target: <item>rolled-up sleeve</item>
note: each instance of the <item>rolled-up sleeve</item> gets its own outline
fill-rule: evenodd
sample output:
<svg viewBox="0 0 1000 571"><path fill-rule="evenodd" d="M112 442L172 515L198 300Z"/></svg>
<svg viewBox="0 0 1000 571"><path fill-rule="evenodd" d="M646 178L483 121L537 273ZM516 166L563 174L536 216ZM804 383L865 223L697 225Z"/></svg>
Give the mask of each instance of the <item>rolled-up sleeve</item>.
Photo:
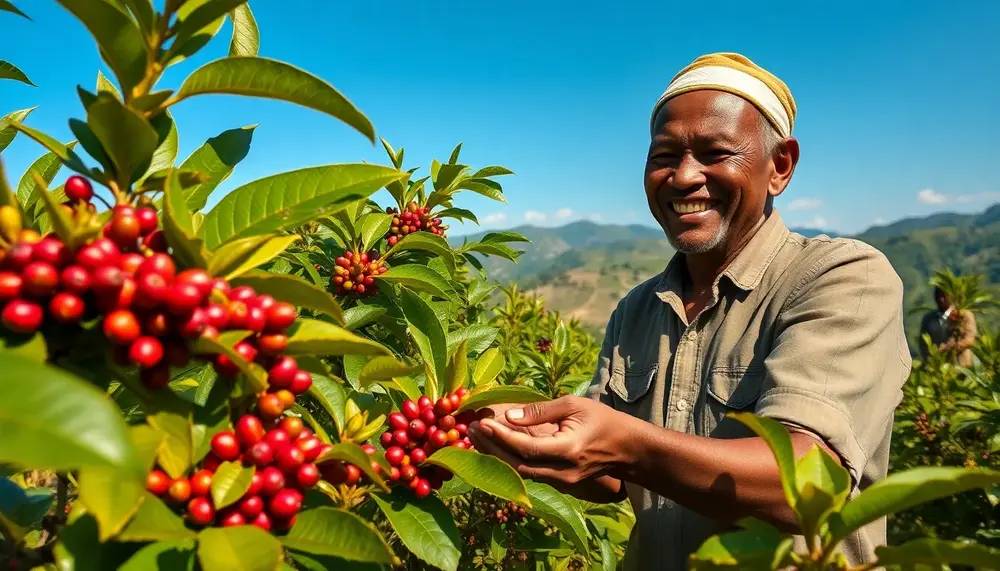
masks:
<svg viewBox="0 0 1000 571"><path fill-rule="evenodd" d="M784 302L775 323L773 349L765 361L766 376L755 413L807 430L821 438L840 458L856 486L874 449L884 437L885 431L902 396L901 384L909 370L910 364L903 327L902 282L883 254L866 244L850 241L835 246L802 274L802 278Z"/></svg>

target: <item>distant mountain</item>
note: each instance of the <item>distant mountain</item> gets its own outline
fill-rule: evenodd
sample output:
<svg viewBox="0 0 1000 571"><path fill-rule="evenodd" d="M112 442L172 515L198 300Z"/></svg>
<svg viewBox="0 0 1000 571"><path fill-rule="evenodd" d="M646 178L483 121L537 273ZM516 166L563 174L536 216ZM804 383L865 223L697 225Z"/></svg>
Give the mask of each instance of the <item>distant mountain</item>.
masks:
<svg viewBox="0 0 1000 571"><path fill-rule="evenodd" d="M493 257L482 259L490 276L500 283L517 282L522 289L533 291L543 297L549 307L558 310L565 316L578 318L596 334L600 334L617 301L634 286L661 271L674 252L660 229L642 225L610 225L581 221L554 228L527 225L511 229L527 236L533 244L514 243L510 245L524 252L517 264ZM904 283L907 335L914 348L920 316L910 310L933 301L927 280L934 271L949 267L958 273L977 273L985 275L989 283L1000 284L1000 208L999 204L977 214L942 213L920 218L910 218L871 228L852 237L868 243L885 253ZM793 228L795 232L808 236L838 234L825 230ZM463 238L475 241L487 232L483 232ZM462 244L463 237L449 239L454 245ZM995 323L988 318L984 327Z"/></svg>

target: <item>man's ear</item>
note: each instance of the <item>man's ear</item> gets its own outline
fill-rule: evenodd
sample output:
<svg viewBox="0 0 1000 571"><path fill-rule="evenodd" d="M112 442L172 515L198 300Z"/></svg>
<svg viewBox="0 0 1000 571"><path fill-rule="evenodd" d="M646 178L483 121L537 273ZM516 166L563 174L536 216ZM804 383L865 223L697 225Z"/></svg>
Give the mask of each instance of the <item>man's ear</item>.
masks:
<svg viewBox="0 0 1000 571"><path fill-rule="evenodd" d="M789 137L779 143L771 158L773 168L768 190L769 195L773 197L779 196L785 189L790 182L799 158L799 145L796 139Z"/></svg>

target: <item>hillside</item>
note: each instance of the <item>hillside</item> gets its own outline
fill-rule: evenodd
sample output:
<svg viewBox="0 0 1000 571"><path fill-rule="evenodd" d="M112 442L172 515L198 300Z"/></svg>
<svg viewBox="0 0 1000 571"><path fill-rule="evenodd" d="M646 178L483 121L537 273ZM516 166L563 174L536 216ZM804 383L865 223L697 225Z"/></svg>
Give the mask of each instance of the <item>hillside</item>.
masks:
<svg viewBox="0 0 1000 571"><path fill-rule="evenodd" d="M607 225L590 222L576 222L555 228L528 226L512 228L530 239L532 244L511 244L524 252L517 264L497 258L483 258L484 266L499 283L517 282L521 288L539 294L550 308L560 311L565 317L577 317L596 335L600 335L615 304L632 287L661 271L674 252L660 229L639 225ZM910 218L869 229L853 237L873 245L885 253L904 282L907 334L913 347L921 316L909 310L932 302L928 278L937 269L950 267L958 273L982 273L991 284L1000 284L1000 207L999 203L979 214L941 213L922 218ZM818 231L792 228L797 232L811 237ZM451 238L455 245L461 244L463 238ZM467 236L470 240L479 238L484 233ZM996 321L988 321L982 325L995 325Z"/></svg>

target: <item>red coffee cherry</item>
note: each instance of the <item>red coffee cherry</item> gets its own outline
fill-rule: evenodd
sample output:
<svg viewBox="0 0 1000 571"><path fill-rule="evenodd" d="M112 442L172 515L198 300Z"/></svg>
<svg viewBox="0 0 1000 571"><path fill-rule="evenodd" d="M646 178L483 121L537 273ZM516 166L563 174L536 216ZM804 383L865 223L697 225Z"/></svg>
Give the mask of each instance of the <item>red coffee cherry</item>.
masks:
<svg viewBox="0 0 1000 571"><path fill-rule="evenodd" d="M292 394L297 395L307 392L312 385L312 376L307 371L299 370L294 377L291 385L287 388Z"/></svg>
<svg viewBox="0 0 1000 571"><path fill-rule="evenodd" d="M386 450L385 457L391 466L399 466L402 462L405 455L405 451L401 447L397 446L392 446Z"/></svg>
<svg viewBox="0 0 1000 571"><path fill-rule="evenodd" d="M225 461L234 461L240 456L240 446L235 434L229 431L218 432L212 439L211 444L211 451L221 459Z"/></svg>
<svg viewBox="0 0 1000 571"><path fill-rule="evenodd" d="M261 471L262 481L262 486L259 494L265 497L272 497L285 487L285 478L283 473L275 466L270 466Z"/></svg>
<svg viewBox="0 0 1000 571"><path fill-rule="evenodd" d="M0 302L5 302L17 298L20 294L23 281L20 275L12 272L2 271L0 274Z"/></svg>
<svg viewBox="0 0 1000 571"><path fill-rule="evenodd" d="M411 400L407 399L403 403L401 407L401 411L406 418L410 420L418 418L420 411L416 403Z"/></svg>
<svg viewBox="0 0 1000 571"><path fill-rule="evenodd" d="M305 461L312 462L318 459L324 451L325 445L317 438L313 436L308 438L295 440L294 446L303 452Z"/></svg>
<svg viewBox="0 0 1000 571"><path fill-rule="evenodd" d="M452 410L452 404L447 398L443 397L438 399L437 403L435 404L434 409L435 413L440 417L450 414Z"/></svg>
<svg viewBox="0 0 1000 571"><path fill-rule="evenodd" d="M267 432L264 437L264 441L271 445L276 451L287 446L291 445L292 441L288 433L280 428L275 428Z"/></svg>
<svg viewBox="0 0 1000 571"><path fill-rule="evenodd" d="M211 291L214 280L204 269L186 269L177 274L175 279L175 283L187 283L197 287L202 296L207 296Z"/></svg>
<svg viewBox="0 0 1000 571"><path fill-rule="evenodd" d="M246 460L259 468L263 468L271 464L275 458L274 450L268 442L264 441L260 441L249 448L246 454Z"/></svg>
<svg viewBox="0 0 1000 571"><path fill-rule="evenodd" d="M298 470L305 462L305 455L302 450L295 446L285 446L277 451L275 458L275 463L280 470L286 474L295 474Z"/></svg>
<svg viewBox="0 0 1000 571"><path fill-rule="evenodd" d="M129 359L131 363L141 368L148 369L153 367L160 363L163 357L163 347L160 341L154 337L147 336L137 338L132 344L129 349Z"/></svg>
<svg viewBox="0 0 1000 571"><path fill-rule="evenodd" d="M295 441L306 427L302 418L297 416L289 416L282 419L279 425L280 429L287 433L291 440Z"/></svg>
<svg viewBox="0 0 1000 571"><path fill-rule="evenodd" d="M316 485L320 478L320 473L318 467L312 463L306 463L301 465L296 474L296 481L298 485L304 489L308 489Z"/></svg>
<svg viewBox="0 0 1000 571"><path fill-rule="evenodd" d="M236 527L241 526L246 524L246 521L243 515L238 511L232 511L224 516L222 519L221 524L224 527Z"/></svg>
<svg viewBox="0 0 1000 571"><path fill-rule="evenodd" d="M268 371L268 381L273 387L280 388L288 388L292 383L298 370L296 360L288 356L283 356L278 358L276 362Z"/></svg>
<svg viewBox="0 0 1000 571"><path fill-rule="evenodd" d="M206 526L212 523L215 517L215 510L210 499L203 497L196 497L188 503L188 516L191 522L199 526Z"/></svg>
<svg viewBox="0 0 1000 571"><path fill-rule="evenodd" d="M157 213L153 208L147 207L142 207L136 210L136 218L138 219L140 226L140 232L143 236L148 235L157 229L158 224Z"/></svg>
<svg viewBox="0 0 1000 571"><path fill-rule="evenodd" d="M166 280L162 275L155 273L146 273L137 275L136 281L137 305L144 307L151 308L157 306L167 300L170 289Z"/></svg>
<svg viewBox="0 0 1000 571"><path fill-rule="evenodd" d="M112 312L105 317L103 325L103 331L105 335L113 344L122 345L127 345L139 338L141 331L138 321L132 311L121 309Z"/></svg>
<svg viewBox="0 0 1000 571"><path fill-rule="evenodd" d="M143 240L143 245L150 250L154 252L162 253L166 252L168 248L168 244L163 230L155 230L146 236Z"/></svg>
<svg viewBox="0 0 1000 571"><path fill-rule="evenodd" d="M209 496L214 473L205 469L201 469L193 474L190 479L191 493L193 497L204 497Z"/></svg>
<svg viewBox="0 0 1000 571"><path fill-rule="evenodd" d="M119 264L120 269L127 274L134 276L145 259L141 254L131 252L133 253L127 253L122 255Z"/></svg>
<svg viewBox="0 0 1000 571"><path fill-rule="evenodd" d="M149 273L155 273L160 275L169 282L173 280L176 274L176 266L172 258L165 253L156 253L144 260L136 272L136 276L140 276Z"/></svg>
<svg viewBox="0 0 1000 571"><path fill-rule="evenodd" d="M275 333L284 331L294 323L296 316L296 309L290 304L282 302L278 302L267 309L266 318L266 327L267 331Z"/></svg>
<svg viewBox="0 0 1000 571"><path fill-rule="evenodd" d="M172 481L169 487L168 492L169 499L174 503L181 504L185 503L191 498L191 489L189 481L186 478L182 477Z"/></svg>
<svg viewBox="0 0 1000 571"><path fill-rule="evenodd" d="M242 515L249 520L251 520L263 512L264 506L264 501L260 496L254 495L244 497L239 503L238 508Z"/></svg>
<svg viewBox="0 0 1000 571"><path fill-rule="evenodd" d="M245 447L249 447L263 440L266 433L265 429L259 418L250 414L246 414L239 418L234 426L236 436L240 443Z"/></svg>
<svg viewBox="0 0 1000 571"><path fill-rule="evenodd" d="M147 475L146 484L146 489L155 495L161 496L167 493L171 483L169 476L161 470L153 470Z"/></svg>
<svg viewBox="0 0 1000 571"><path fill-rule="evenodd" d="M433 408L433 403L429 397L424 395L418 399L417 403L419 410L423 410L429 408Z"/></svg>
<svg viewBox="0 0 1000 571"><path fill-rule="evenodd" d="M284 411L284 406L277 394L269 393L261 396L261 397L258 403L258 411L264 418L273 419L279 417Z"/></svg>
<svg viewBox="0 0 1000 571"><path fill-rule="evenodd" d="M272 528L271 518L268 516L266 512L262 512L256 516L251 523L252 525L261 529L265 531L270 532Z"/></svg>
<svg viewBox="0 0 1000 571"><path fill-rule="evenodd" d="M406 432L410 439L414 441L418 441L422 439L426 433L427 427L423 421L419 419L414 419L409 424Z"/></svg>
<svg viewBox="0 0 1000 571"><path fill-rule="evenodd" d="M67 324L78 322L84 313L85 307L83 300L75 294L66 292L58 292L51 300L49 304L49 313L57 322Z"/></svg>
<svg viewBox="0 0 1000 571"><path fill-rule="evenodd" d="M257 340L257 346L261 353L268 356L276 356L281 354L286 350L288 339L286 335L281 333L274 334L262 334Z"/></svg>
<svg viewBox="0 0 1000 571"><path fill-rule="evenodd" d="M186 315L190 313L201 304L203 297L197 285L189 283L179 283L175 282L170 288L167 300L167 306L170 311L176 315Z"/></svg>
<svg viewBox="0 0 1000 571"><path fill-rule="evenodd" d="M59 268L63 267L68 264L72 257L71 253L62 241L56 238L50 237L46 237L32 247L32 259L35 261L45 262Z"/></svg>
<svg viewBox="0 0 1000 571"><path fill-rule="evenodd" d="M417 484L414 490L415 494L418 498L422 498L426 497L430 494L431 490L430 485L427 480L421 479Z"/></svg>
<svg viewBox="0 0 1000 571"><path fill-rule="evenodd" d="M88 202L93 198L93 188L90 181L79 175L72 175L65 181L63 190L69 200Z"/></svg>
<svg viewBox="0 0 1000 571"><path fill-rule="evenodd" d="M106 236L116 243L120 248L134 248L141 234L141 227L139 219L134 215L125 214L123 215L114 215L110 223L109 232L106 232Z"/></svg>
<svg viewBox="0 0 1000 571"><path fill-rule="evenodd" d="M60 284L62 289L67 292L80 295L84 293L89 289L91 282L91 276L84 268L78 265L71 265L63 269L60 276ZM0 280L0 299L3 299L2 288L2 280Z"/></svg>
<svg viewBox="0 0 1000 571"><path fill-rule="evenodd" d="M31 262L24 269L21 274L23 280L22 285L23 291L31 295L43 296L48 295L54 292L59 283L59 274L54 266L46 262Z"/></svg>
<svg viewBox="0 0 1000 571"><path fill-rule="evenodd" d="M297 514L301 507L301 500L297 494L291 489L283 489L276 494L270 501L268 505L269 512L277 518L282 519L290 518Z"/></svg>

